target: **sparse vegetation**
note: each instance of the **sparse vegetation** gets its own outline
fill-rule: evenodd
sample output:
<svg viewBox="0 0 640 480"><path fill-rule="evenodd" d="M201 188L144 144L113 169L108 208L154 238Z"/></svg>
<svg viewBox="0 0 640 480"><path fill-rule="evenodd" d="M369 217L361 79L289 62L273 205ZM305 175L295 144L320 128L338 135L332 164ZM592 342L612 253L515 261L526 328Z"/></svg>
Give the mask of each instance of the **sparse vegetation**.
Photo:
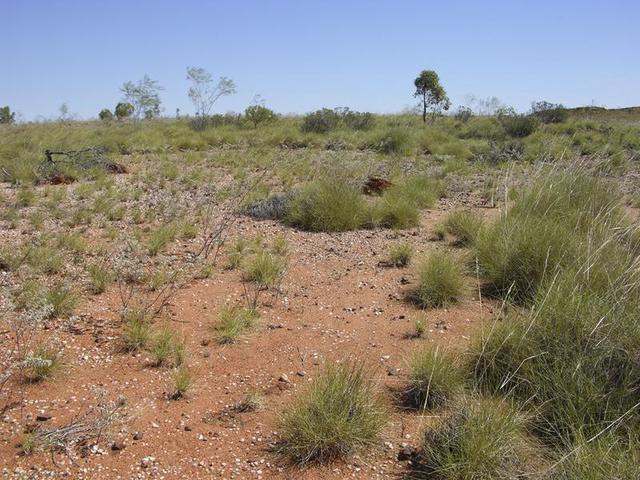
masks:
<svg viewBox="0 0 640 480"><path fill-rule="evenodd" d="M214 326L217 341L222 344L228 344L237 342L246 331L253 326L258 318L258 312L251 309L235 307L224 307L219 314L219 320Z"/></svg>

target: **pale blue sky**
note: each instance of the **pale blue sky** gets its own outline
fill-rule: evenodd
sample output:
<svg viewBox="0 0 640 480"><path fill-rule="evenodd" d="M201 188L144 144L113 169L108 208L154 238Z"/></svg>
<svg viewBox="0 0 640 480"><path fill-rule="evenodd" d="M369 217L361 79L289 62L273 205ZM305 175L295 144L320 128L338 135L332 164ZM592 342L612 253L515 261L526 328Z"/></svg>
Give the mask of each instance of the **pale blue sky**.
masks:
<svg viewBox="0 0 640 480"><path fill-rule="evenodd" d="M0 0L0 22L4 34L0 46L0 105L8 104L26 119L56 117L63 101L81 118L95 117L102 107L112 108L120 98L119 87L126 80L137 80L147 73L165 87L162 97L165 114L173 115L178 106L184 114L194 111L187 96L186 66L203 66L217 76L226 75L237 81L238 93L217 103L215 111L243 110L258 93L279 113L302 113L322 107L343 106L377 112L396 112L412 104L412 80L421 69L436 69L455 106L463 103L469 93L479 97L495 96L523 111L532 100L543 99L573 106L595 103L612 107L640 105L640 0L443 1L393 0L261 0L176 1L156 0Z"/></svg>

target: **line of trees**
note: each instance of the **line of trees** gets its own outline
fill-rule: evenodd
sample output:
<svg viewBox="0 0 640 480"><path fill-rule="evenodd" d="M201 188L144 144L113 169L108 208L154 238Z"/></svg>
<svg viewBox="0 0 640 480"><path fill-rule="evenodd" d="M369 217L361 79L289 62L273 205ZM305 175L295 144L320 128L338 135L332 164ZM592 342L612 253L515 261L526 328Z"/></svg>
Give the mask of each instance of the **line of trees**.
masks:
<svg viewBox="0 0 640 480"><path fill-rule="evenodd" d="M150 119L158 117L162 111L160 94L164 89L158 81L145 74L139 81L126 81L120 88L122 99L113 110L104 107L97 116L103 121L122 120L129 118L140 119ZM532 128L534 120L544 123L559 123L567 118L568 112L562 105L543 101L533 102L529 113L521 115L503 105L495 96L482 100L471 96L466 102L476 107L460 106L454 114L455 119L466 121L473 116L474 110L481 115L496 115L503 123L517 118L520 125L528 125L527 129ZM216 80L211 73L201 67L187 67L186 78L190 83L187 93L195 109L195 118L192 122L194 129L204 129L211 124L211 112L215 104L220 98L236 93L236 83L231 79L222 75ZM450 109L451 102L435 70L422 70L414 80L414 97L420 99L423 123ZM316 119L313 129L319 129L318 123L352 122L359 129L369 128L373 121L372 114L365 112L354 112L342 113L323 109L306 116L316 115L310 121ZM265 105L257 96L253 103L245 109L244 115L246 120L256 128L259 124L271 122L277 115ZM8 124L15 123L16 115L8 106L0 107L0 124ZM61 107L61 120L68 119L68 109L66 103Z"/></svg>

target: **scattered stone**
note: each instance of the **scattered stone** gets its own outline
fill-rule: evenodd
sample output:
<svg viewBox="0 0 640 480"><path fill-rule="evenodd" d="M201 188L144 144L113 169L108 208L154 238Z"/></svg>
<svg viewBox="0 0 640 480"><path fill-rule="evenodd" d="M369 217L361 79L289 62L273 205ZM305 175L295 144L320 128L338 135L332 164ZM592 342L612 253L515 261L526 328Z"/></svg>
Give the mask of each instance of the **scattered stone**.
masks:
<svg viewBox="0 0 640 480"><path fill-rule="evenodd" d="M155 463L155 457L149 456L147 456L142 459L140 464L143 469L145 469L149 467L154 463Z"/></svg>
<svg viewBox="0 0 640 480"><path fill-rule="evenodd" d="M136 440L142 440L144 436L143 432L135 432L133 436L133 439Z"/></svg>
<svg viewBox="0 0 640 480"><path fill-rule="evenodd" d="M111 445L111 450L114 451L120 451L124 449L126 445L125 444L123 441L114 441Z"/></svg>
<svg viewBox="0 0 640 480"><path fill-rule="evenodd" d="M281 382L286 383L291 383L287 375L286 374L282 374L279 378L278 380Z"/></svg>
<svg viewBox="0 0 640 480"><path fill-rule="evenodd" d="M416 449L410 446L403 446L399 451L397 455L397 460L400 461L407 461L412 460L416 457L417 453L418 453Z"/></svg>
<svg viewBox="0 0 640 480"><path fill-rule="evenodd" d="M41 413L43 414L39 414L36 416L36 420L42 422L50 420L52 417L53 419L52 415L45 413Z"/></svg>

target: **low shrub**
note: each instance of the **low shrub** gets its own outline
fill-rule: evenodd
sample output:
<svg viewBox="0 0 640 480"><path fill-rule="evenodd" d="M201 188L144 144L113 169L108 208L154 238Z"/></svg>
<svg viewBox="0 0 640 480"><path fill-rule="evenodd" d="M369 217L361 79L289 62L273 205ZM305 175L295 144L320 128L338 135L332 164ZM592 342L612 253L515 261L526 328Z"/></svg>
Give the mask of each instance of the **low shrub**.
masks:
<svg viewBox="0 0 640 480"><path fill-rule="evenodd" d="M283 276L286 265L285 261L281 256L263 251L260 251L249 260L246 264L243 271L243 280L256 283L260 288L267 289L273 288L277 286Z"/></svg>
<svg viewBox="0 0 640 480"><path fill-rule="evenodd" d="M327 462L340 457L351 454L376 443L387 420L387 414L375 387L368 379L363 365L346 363L328 366L315 380L309 388L286 409L280 421L283 441L280 451L296 463L303 464L311 462Z"/></svg>
<svg viewBox="0 0 640 480"><path fill-rule="evenodd" d="M311 113L304 116L301 130L306 133L326 133L337 128L339 125L341 119L339 114L335 110L324 108Z"/></svg>
<svg viewBox="0 0 640 480"><path fill-rule="evenodd" d="M510 109L509 109L501 112L497 115L498 120L508 135L514 138L524 138L531 134L538 128L539 122L536 117L514 113L516 112Z"/></svg>
<svg viewBox="0 0 640 480"><path fill-rule="evenodd" d="M62 365L62 356L60 350L50 345L43 344L35 348L36 349L25 356L20 363L20 371L25 381L30 382L40 382L52 376Z"/></svg>

